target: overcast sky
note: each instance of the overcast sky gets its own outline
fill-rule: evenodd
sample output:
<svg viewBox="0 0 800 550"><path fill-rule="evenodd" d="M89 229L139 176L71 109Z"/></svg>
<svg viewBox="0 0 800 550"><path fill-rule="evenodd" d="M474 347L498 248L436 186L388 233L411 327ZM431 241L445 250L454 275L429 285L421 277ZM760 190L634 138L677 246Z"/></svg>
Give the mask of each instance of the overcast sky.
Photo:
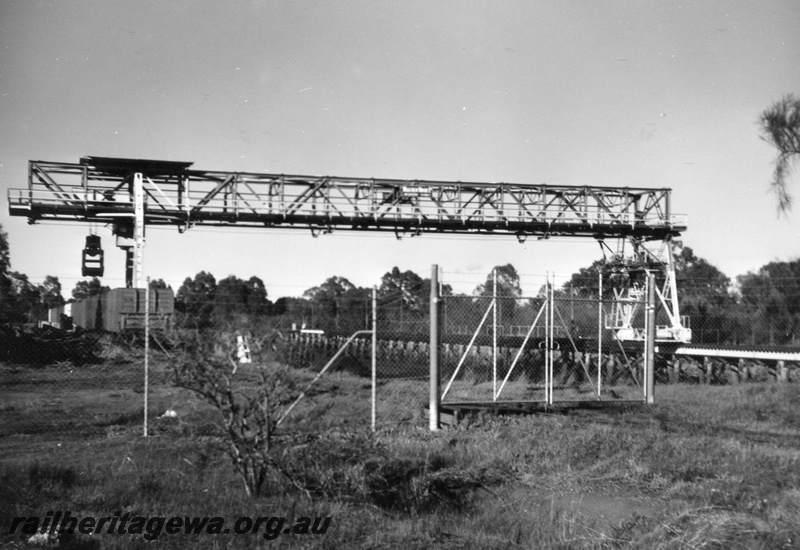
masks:
<svg viewBox="0 0 800 550"><path fill-rule="evenodd" d="M27 187L27 160L75 162L86 155L192 161L197 169L323 175L575 185L672 187L674 212L689 214L684 242L732 278L771 261L796 259L800 254L800 205L788 217L777 218L775 197L767 191L776 154L759 136L758 115L786 93L800 94L800 1L721 2L629 1L402 1L92 1L0 0L0 185L2 189ZM148 229L145 274L177 285L203 269L217 276L262 277L272 298L299 294L332 275L345 276L359 286L373 286L394 265L428 276L431 264L439 263L451 279L472 287L495 265L513 263L527 287L548 270L566 276L602 256L596 243L577 240L548 241L424 236L400 241L384 234L332 234L313 239L309 232L223 229L187 231ZM80 277L80 252L89 228L82 225L27 225L25 218L11 218L3 207L0 222L9 235L12 267L39 283L48 273L60 277L66 298ZM107 259L105 285L124 286L124 253L113 246L110 229L100 227ZM800 204L800 174L789 181Z"/></svg>

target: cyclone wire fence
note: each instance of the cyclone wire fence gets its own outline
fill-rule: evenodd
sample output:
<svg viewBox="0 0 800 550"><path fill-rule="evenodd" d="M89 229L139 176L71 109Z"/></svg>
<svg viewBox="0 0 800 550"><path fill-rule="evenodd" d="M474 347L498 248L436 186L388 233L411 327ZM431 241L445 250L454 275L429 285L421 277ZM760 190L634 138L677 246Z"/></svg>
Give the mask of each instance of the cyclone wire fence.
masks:
<svg viewBox="0 0 800 550"><path fill-rule="evenodd" d="M428 290L383 294L377 301L377 316L373 315L371 292L362 292L355 296L339 296L333 300L301 301L283 315L243 315L216 319L209 325L198 329L196 317L178 313L170 328L152 330L146 340L143 327L124 331L86 330L35 319L0 326L0 436L41 434L50 437L143 435L146 409L150 436L178 424L193 432L212 433L215 414L194 395L176 386L175 367L188 343L213 340L212 350L228 370L236 390L251 391L256 371L280 364L297 370L297 393L327 365L327 373L305 392L304 399L286 420L287 429L299 428L295 417L305 421L305 429L383 426L424 422L423 403L427 394L429 353L428 348ZM378 330L375 352L376 411L372 412L372 336L373 316ZM248 365L238 362L245 356L251 361Z"/></svg>
<svg viewBox="0 0 800 550"><path fill-rule="evenodd" d="M546 403L607 400L626 400L639 401L644 399L642 365L643 344L639 342L623 345L613 339L605 323L611 311L610 304L597 297L582 297L559 291L548 285L535 296L504 295L488 296L445 296L442 335L442 404L504 402Z"/></svg>
<svg viewBox="0 0 800 550"><path fill-rule="evenodd" d="M548 321L544 285L511 295L498 291L494 309L491 295L456 295L446 291L442 301L442 391L451 383L443 402L482 401L543 401L548 383L555 401L609 399L640 399L642 379L642 344L614 341L608 318L614 314L612 292L605 288L600 300L596 285L573 290L563 278L552 288L552 311ZM37 299L15 296L12 305L23 313L0 325L0 436L51 434L66 438L93 435L141 434L144 417L144 340L141 331L110 332L68 329L70 325L50 326L61 319L48 319ZM680 311L692 333L692 345L717 348L800 350L800 281L788 276L726 287L714 279L678 277ZM278 362L313 374L325 366L354 332L372 329L371 295L363 293L312 302L301 300L293 311L253 314L214 330L235 356L237 335L247 336L254 367ZM377 293L376 385L377 426L426 425L430 352L430 288L423 287ZM372 335L361 333L350 342L317 388L310 391L308 408L336 411L337 399L360 404L357 415L317 414L319 425L371 425ZM800 380L799 362L667 355L662 349L656 357L656 382L717 383ZM172 370L176 359L169 333L154 331L149 347L148 414L154 434L167 422L180 422L190 400L175 387ZM641 306L632 317L633 326L644 326ZM656 325L668 324L663 309L658 309ZM174 325L193 325L183 314ZM177 410L177 421L168 415ZM552 343L545 337L552 330Z"/></svg>
<svg viewBox="0 0 800 550"><path fill-rule="evenodd" d="M424 404L428 394L429 352L429 288L411 289L377 293L375 322L377 337L374 348L375 365L374 376L375 399L374 422L377 427L407 424L422 425L425 420ZM366 407L371 402L373 345L371 334L358 334L347 346L342 347L355 332L370 330L372 326L372 315L355 313L370 311L369 298L357 297L339 300L326 312L314 311L315 319L311 322L310 311L303 329L291 331L280 360L291 366L319 371L341 350L321 385L336 379L342 389L345 383L357 386L352 389L351 397L359 400ZM369 411L357 418L349 419L349 424L363 424L370 421L370 416L374 412Z"/></svg>
<svg viewBox="0 0 800 550"><path fill-rule="evenodd" d="M775 381L779 382L800 381L800 275L779 272L795 262L771 264L758 272L740 276L734 285L725 278L686 277L678 274L678 286L681 311L692 331L692 347L712 350L707 357L696 351L694 355L678 355L669 363L661 381L724 384L751 381ZM734 353L729 357L724 357L724 351L736 350L741 357Z"/></svg>
<svg viewBox="0 0 800 550"><path fill-rule="evenodd" d="M173 384L169 354L159 347L167 344L153 342L154 348L149 350L149 373L146 387L144 369L146 355L143 329L121 333L87 330L68 330L29 320L25 323L6 324L0 327L0 437L16 435L71 438L143 433L145 392L149 389L148 413L155 428L165 412L178 406L180 401Z"/></svg>

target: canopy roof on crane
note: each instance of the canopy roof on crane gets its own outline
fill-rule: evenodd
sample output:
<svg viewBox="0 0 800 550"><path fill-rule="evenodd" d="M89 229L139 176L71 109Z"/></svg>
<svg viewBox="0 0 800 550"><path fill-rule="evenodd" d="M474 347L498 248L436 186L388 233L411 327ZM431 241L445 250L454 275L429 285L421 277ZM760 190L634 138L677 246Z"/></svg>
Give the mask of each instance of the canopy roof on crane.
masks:
<svg viewBox="0 0 800 550"><path fill-rule="evenodd" d="M184 171L194 164L192 162L170 161L146 159L137 159L108 157L87 156L80 158L80 164L86 166L92 167L98 171L111 175L120 176L124 176L134 172L139 172L146 173L151 176L166 175Z"/></svg>

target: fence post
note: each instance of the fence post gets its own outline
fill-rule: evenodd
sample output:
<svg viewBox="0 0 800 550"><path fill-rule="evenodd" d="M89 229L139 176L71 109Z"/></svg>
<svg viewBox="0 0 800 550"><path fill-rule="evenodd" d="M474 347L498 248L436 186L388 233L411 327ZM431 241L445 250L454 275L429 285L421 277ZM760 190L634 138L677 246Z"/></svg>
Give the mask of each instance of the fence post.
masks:
<svg viewBox="0 0 800 550"><path fill-rule="evenodd" d="M497 332L498 312L497 289L497 268L493 269L493 330L492 332L493 336L492 351L493 373L492 380L493 378L493 401L497 401Z"/></svg>
<svg viewBox="0 0 800 550"><path fill-rule="evenodd" d="M376 387L377 383L377 370L376 366L377 348L377 287L373 285L372 294L372 334L371 357L372 389L371 387L371 405L372 409L371 414L371 428L374 433L376 429L376 417L377 395Z"/></svg>
<svg viewBox="0 0 800 550"><path fill-rule="evenodd" d="M645 400L648 405L654 404L654 371L656 326L655 325L656 294L655 289L655 276L652 272L648 272L647 279L646 332L644 366L645 374Z"/></svg>
<svg viewBox="0 0 800 550"><path fill-rule="evenodd" d="M603 297L603 281L602 270L598 270L598 338L597 373L597 395L599 400L601 395L602 379L602 346L603 326L604 322L603 317L603 305L602 301Z"/></svg>
<svg viewBox="0 0 800 550"><path fill-rule="evenodd" d="M144 400L143 431L143 436L148 438L148 419L149 367L149 295L150 279L148 275L146 282L145 291L145 306L144 311L145 315L144 322L144 336L145 340L144 347L144 387L143 396ZM138 289L134 291L138 293Z"/></svg>
<svg viewBox="0 0 800 550"><path fill-rule="evenodd" d="M441 340L439 315L440 305L439 282L438 278L439 270L438 265L433 264L431 275L430 306L430 376L429 427L430 431L438 431L440 427L440 345Z"/></svg>

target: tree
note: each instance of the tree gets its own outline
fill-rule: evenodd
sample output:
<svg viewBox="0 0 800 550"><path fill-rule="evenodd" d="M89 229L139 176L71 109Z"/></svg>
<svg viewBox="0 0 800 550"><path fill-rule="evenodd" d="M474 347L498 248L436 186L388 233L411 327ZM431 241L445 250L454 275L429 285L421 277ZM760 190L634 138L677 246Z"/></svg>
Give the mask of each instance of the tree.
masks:
<svg viewBox="0 0 800 550"><path fill-rule="evenodd" d="M693 334L693 341L700 343L722 343L737 339L738 322L734 315L735 296L732 292L731 280L718 269L706 260L695 255L691 247L685 247L679 242L675 242L673 251L679 302L682 314L690 317Z"/></svg>
<svg viewBox="0 0 800 550"><path fill-rule="evenodd" d="M274 304L271 309L271 314L279 316L287 316L291 322L300 323L306 322L306 320L310 320L312 316L312 306L310 302L304 298L290 297L280 297Z"/></svg>
<svg viewBox="0 0 800 550"><path fill-rule="evenodd" d="M750 272L738 278L742 305L746 310L751 323L751 342L778 344L793 344L797 342L800 323L800 259L788 262L772 262L763 266L756 272Z"/></svg>
<svg viewBox="0 0 800 550"><path fill-rule="evenodd" d="M58 277L47 275L43 283L38 286L38 289L43 303L47 309L61 306L66 302L61 294L62 286L58 278Z"/></svg>
<svg viewBox="0 0 800 550"><path fill-rule="evenodd" d="M522 294L519 274L511 263L503 266L496 266L487 276L486 281L475 289L474 295L479 296L494 296L494 273L497 272L497 296L519 298Z"/></svg>
<svg viewBox="0 0 800 550"><path fill-rule="evenodd" d="M788 190L786 180L791 170L792 164L800 153L800 100L789 94L764 111L761 115L759 120L762 132L762 138L778 150L778 156L775 162L775 168L771 184L771 188L778 198L778 213L787 213L792 207L792 198Z"/></svg>
<svg viewBox="0 0 800 550"><path fill-rule="evenodd" d="M0 225L0 322L19 321L37 321L47 318L47 309L65 304L61 292L61 285L57 277L48 275L42 284L36 285L30 282L25 274L11 271L10 254L7 234Z"/></svg>
<svg viewBox="0 0 800 550"><path fill-rule="evenodd" d="M267 299L267 291L263 282L260 278L254 276L246 281L232 275L221 280L217 283L215 297L215 312L219 315L224 317L234 313L262 314L267 313L270 305Z"/></svg>
<svg viewBox="0 0 800 550"><path fill-rule="evenodd" d="M690 247L684 247L681 242L675 242L673 246L673 253L677 284L686 295L700 295L718 301L727 302L732 299L731 288L731 280L718 269L705 259L697 256Z"/></svg>
<svg viewBox="0 0 800 550"><path fill-rule="evenodd" d="M327 279L322 285L308 289L302 296L312 304L312 328L320 328L326 331L341 334L350 333L356 330L365 328L369 310L369 305L371 298L371 290L357 287L344 277L334 276Z"/></svg>
<svg viewBox="0 0 800 550"><path fill-rule="evenodd" d="M474 297L495 297L495 271L496 273L496 288L497 304L499 312L499 319L501 324L514 324L515 314L523 304L519 300L522 294L520 278L518 273L512 264L508 264L501 266L497 266L488 274L484 283L477 286L473 292ZM462 315L471 317L478 312L473 308L467 308L471 313L462 313ZM451 312L456 316L456 312Z"/></svg>
<svg viewBox="0 0 800 550"><path fill-rule="evenodd" d="M347 291L357 288L345 277L334 276L329 278L319 286L310 288L304 292L303 297L312 303L312 317L311 324L312 328L322 328L328 332L332 329L338 332L340 325L341 299Z"/></svg>
<svg viewBox="0 0 800 550"><path fill-rule="evenodd" d="M249 313L254 313L259 314L264 313L268 313L271 307L271 303L268 299L268 294L264 281L254 275L247 282L246 306Z"/></svg>
<svg viewBox="0 0 800 550"><path fill-rule="evenodd" d="M320 302L343 295L348 290L356 287L346 278L338 276L332 276L319 286L313 287L304 292L303 297L310 300Z"/></svg>
<svg viewBox="0 0 800 550"><path fill-rule="evenodd" d="M77 301L85 299L89 297L101 294L103 292L110 290L110 287L102 285L100 281L97 277L93 277L90 281L82 280L78 282L72 292L73 301Z"/></svg>
<svg viewBox="0 0 800 550"><path fill-rule="evenodd" d="M418 275L410 270L402 272L396 265L392 270L383 275L381 279L381 283L378 289L378 296L382 298L396 299L402 309L418 309L424 293L425 285L425 281Z"/></svg>
<svg viewBox="0 0 800 550"><path fill-rule="evenodd" d="M430 280L425 280L411 270L402 271L396 266L382 276L380 285L377 292L380 300L382 313L381 319L385 322L389 321L402 322L414 322L419 321L419 316L425 314L428 309L430 289Z"/></svg>
<svg viewBox="0 0 800 550"><path fill-rule="evenodd" d="M149 288L152 290L161 290L170 288L168 284L162 279L154 279L156 280L151 280L149 284Z"/></svg>
<svg viewBox="0 0 800 550"><path fill-rule="evenodd" d="M6 275L10 268L10 254L8 242L8 237L7 233L3 230L0 224L0 275Z"/></svg>
<svg viewBox="0 0 800 550"><path fill-rule="evenodd" d="M240 312L245 309L246 293L245 282L233 275L227 277L218 281L216 287L214 298L214 310L215 316L222 317L226 317L235 312Z"/></svg>
<svg viewBox="0 0 800 550"><path fill-rule="evenodd" d="M0 321L4 322L8 321L11 314L11 304L8 302L11 294L11 281L8 276L10 265L10 257L7 233L0 227Z"/></svg>
<svg viewBox="0 0 800 550"><path fill-rule="evenodd" d="M213 275L204 271L195 274L194 279L187 277L176 294L176 308L186 314L186 322L190 325L199 327L208 325L214 309L214 302L217 284Z"/></svg>
<svg viewBox="0 0 800 550"><path fill-rule="evenodd" d="M10 292L8 298L8 302L10 306L10 316L13 321L35 322L41 314L41 308L39 307L40 295L38 288L28 280L27 275L17 272L12 271L7 274L10 284Z"/></svg>
<svg viewBox="0 0 800 550"><path fill-rule="evenodd" d="M580 268L578 272L574 273L562 288L562 292L571 293L573 296L587 298L598 297L598 292L599 274L602 273L603 295L605 297L613 296L613 289L622 280L627 278L621 277L619 271L610 268L605 258L595 260L590 266L584 268Z"/></svg>

